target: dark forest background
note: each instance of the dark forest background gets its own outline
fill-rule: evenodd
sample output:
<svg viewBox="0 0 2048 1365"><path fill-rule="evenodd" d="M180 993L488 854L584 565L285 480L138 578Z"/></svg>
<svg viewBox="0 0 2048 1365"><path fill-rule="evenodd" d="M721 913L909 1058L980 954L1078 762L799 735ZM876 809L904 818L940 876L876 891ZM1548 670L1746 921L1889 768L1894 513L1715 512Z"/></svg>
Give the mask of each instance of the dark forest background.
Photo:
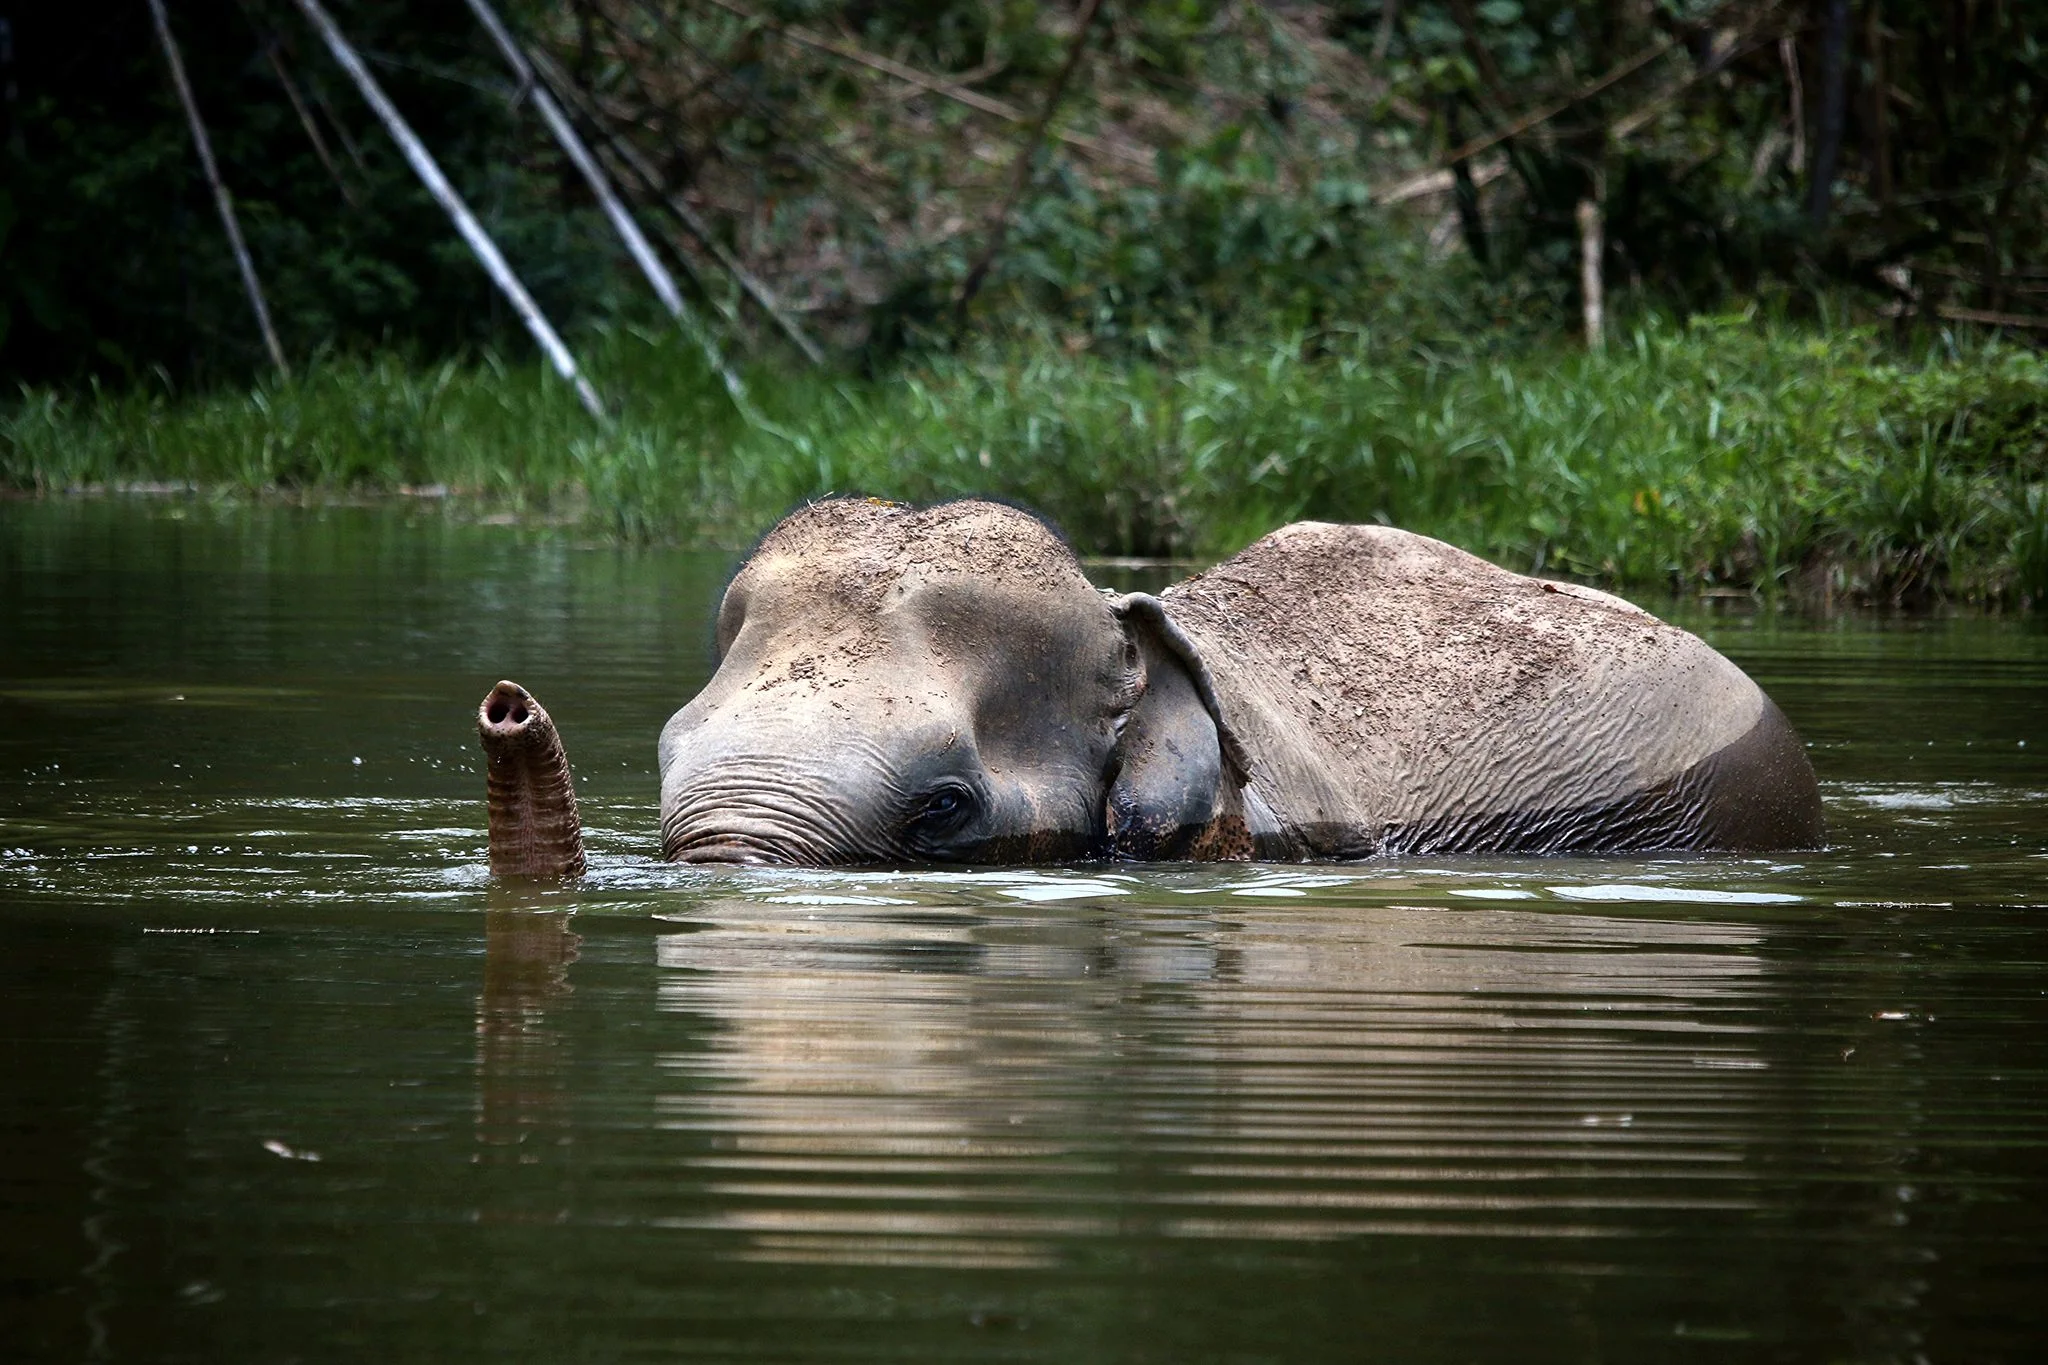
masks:
<svg viewBox="0 0 2048 1365"><path fill-rule="evenodd" d="M1580 302L1581 201L1602 215L1601 272L1618 303L1689 314L1762 296L1795 311L1841 305L1900 323L1970 321L2048 337L2048 16L2036 0L1346 0L1320 4L1118 0L1072 9L997 0L510 0L503 17L588 99L579 115L695 293L741 348L784 348L711 251L658 208L673 194L829 348L865 362L996 328L1050 326L1072 347L1163 349L1245 323L1409 319L1420 329L1572 329ZM11 384L201 384L245 379L264 357L143 0L79 5L0 4L0 372ZM420 357L525 344L511 316L290 0L169 0L169 15L289 356L394 348ZM650 297L462 0L332 0L331 10L559 326L656 317ZM1012 173L1077 41L1079 56L1021 194ZM625 146L655 173L650 186L617 159ZM965 281L988 255L987 279L964 308Z"/></svg>

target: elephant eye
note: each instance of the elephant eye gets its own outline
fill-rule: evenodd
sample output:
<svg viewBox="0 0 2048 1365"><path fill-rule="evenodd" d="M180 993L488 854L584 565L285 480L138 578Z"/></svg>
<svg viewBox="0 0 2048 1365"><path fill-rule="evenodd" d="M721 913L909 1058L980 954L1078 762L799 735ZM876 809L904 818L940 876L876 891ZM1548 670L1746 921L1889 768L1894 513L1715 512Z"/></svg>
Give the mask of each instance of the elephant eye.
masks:
<svg viewBox="0 0 2048 1365"><path fill-rule="evenodd" d="M912 822L924 832L939 832L961 823L971 810L972 800L968 791L960 785L949 783L926 793Z"/></svg>

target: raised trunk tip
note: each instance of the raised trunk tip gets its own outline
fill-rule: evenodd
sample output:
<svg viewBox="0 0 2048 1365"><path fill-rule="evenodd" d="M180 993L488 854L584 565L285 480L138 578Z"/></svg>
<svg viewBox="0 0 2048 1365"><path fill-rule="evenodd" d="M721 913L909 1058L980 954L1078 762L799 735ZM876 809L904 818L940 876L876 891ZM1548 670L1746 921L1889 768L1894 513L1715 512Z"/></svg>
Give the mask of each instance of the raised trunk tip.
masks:
<svg viewBox="0 0 2048 1365"><path fill-rule="evenodd" d="M523 687L509 680L496 683L480 705L476 724L487 759L487 798L491 871L495 876L528 879L556 879L580 876L586 867L571 771L558 732L544 707Z"/></svg>

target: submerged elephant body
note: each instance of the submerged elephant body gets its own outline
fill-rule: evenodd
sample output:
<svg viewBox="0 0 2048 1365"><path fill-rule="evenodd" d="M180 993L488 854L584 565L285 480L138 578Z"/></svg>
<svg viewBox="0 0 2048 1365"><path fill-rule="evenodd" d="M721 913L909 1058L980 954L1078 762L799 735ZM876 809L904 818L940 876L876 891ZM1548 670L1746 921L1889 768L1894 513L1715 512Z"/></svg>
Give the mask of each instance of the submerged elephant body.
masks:
<svg viewBox="0 0 2048 1365"><path fill-rule="evenodd" d="M1443 543L1392 528L1300 524L1278 531L1222 565L1163 594L1167 612L1209 663L1229 722L1254 760L1244 797L1259 857L1356 858L1390 853L1627 851L1811 846L1822 835L1817 788L1802 745L1781 712L1742 671L1699 639L1608 593L1513 574Z"/></svg>
<svg viewBox="0 0 2048 1365"><path fill-rule="evenodd" d="M731 583L718 616L719 669L661 734L662 854L673 861L838 864L1156 859L1352 859L1392 853L1625 851L1813 846L1822 833L1815 779L1791 726L1750 679L1700 640L1607 593L1515 575L1442 543L1390 528L1296 523L1157 597L1096 591L1069 549L1040 522L1010 507L970 501L919 509L847 498L811 505L784 519ZM494 785L493 868L502 864Z"/></svg>

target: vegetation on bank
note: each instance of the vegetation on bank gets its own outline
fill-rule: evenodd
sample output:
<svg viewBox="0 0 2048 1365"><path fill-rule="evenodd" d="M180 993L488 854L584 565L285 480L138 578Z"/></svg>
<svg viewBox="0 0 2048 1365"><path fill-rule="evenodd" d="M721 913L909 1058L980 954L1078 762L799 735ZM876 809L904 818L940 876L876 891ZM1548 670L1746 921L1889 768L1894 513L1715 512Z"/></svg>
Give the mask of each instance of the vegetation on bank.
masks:
<svg viewBox="0 0 2048 1365"><path fill-rule="evenodd" d="M1294 517L1389 519L1515 565L1609 581L1870 598L2048 600L2048 370L2036 352L1952 333L1959 322L2048 337L2048 54L2019 6L1897 0L1853 15L1845 0L1072 0L496 0L540 82L515 76L469 6L344 0L326 6L617 410L598 424L532 358L525 335L359 91L292 0L173 0L163 31L145 7L26 6L1 38L0 320L0 422L0 491L168 482L265 495L439 486L633 538L741 544L799 499L850 490L914 499L994 493L1040 508L1094 553L1211 556ZM680 342L536 105L546 89L581 131L721 353L740 361L764 419L744 423L699 351ZM290 376L273 378L248 279L264 291ZM244 271L216 208L231 199L251 258ZM224 194L201 172L193 127L207 125ZM174 47L192 102L169 80Z"/></svg>
<svg viewBox="0 0 2048 1365"><path fill-rule="evenodd" d="M2048 333L2048 49L2032 4L1941 0L1268 0L494 0L726 349L758 358L784 343L761 304L770 290L820 345L862 364L1003 329L1024 312L1104 347L1196 325L1242 334L1280 315L1311 329L1366 315L1404 241L1462 261L1543 328L1579 328L1589 277L1628 306L1678 313L1726 311L1774 290L1856 292L1868 309ZM148 5L12 5L0 66L0 386L237 382L270 364ZM411 348L423 357L524 345L521 327L294 0L170 0L169 24L285 354L296 367L327 349ZM331 0L325 5L557 327L569 333L653 315L653 295L470 5Z"/></svg>
<svg viewBox="0 0 2048 1365"><path fill-rule="evenodd" d="M1099 356L1052 331L920 358L878 378L758 371L750 381L772 430L745 426L692 350L669 336L613 329L589 346L605 390L627 400L609 427L598 427L536 362L324 358L290 380L190 397L138 390L69 397L33 390L0 412L0 485L46 492L166 480L210 490L378 491L427 484L537 512L569 513L621 537L742 545L794 502L836 491L921 500L973 493L1011 498L1051 516L1088 554L1218 555L1289 519L1381 520L1439 536L1514 567L1617 583L1885 600L2048 600L2048 357L2009 345L1938 334L1910 354L1866 328L1822 328L1733 317L1643 321L1598 355L1569 342L1427 346L1358 329L1184 345L1169 354Z"/></svg>

